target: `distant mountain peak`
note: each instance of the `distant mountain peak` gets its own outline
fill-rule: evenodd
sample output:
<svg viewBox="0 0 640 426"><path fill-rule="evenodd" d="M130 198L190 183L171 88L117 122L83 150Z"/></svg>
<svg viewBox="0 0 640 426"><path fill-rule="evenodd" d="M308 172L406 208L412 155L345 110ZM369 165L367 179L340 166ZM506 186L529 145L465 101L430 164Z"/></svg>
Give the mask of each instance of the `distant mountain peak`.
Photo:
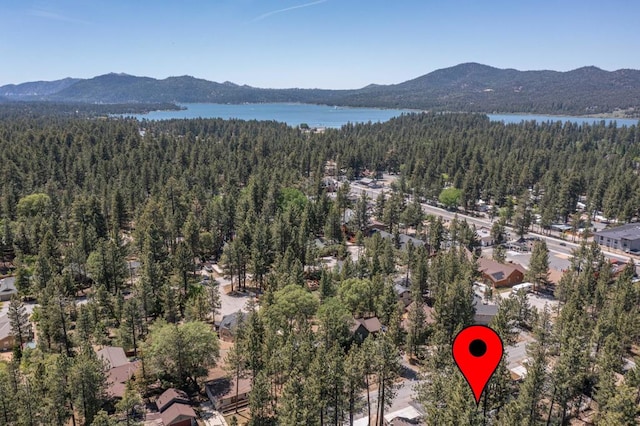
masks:
<svg viewBox="0 0 640 426"><path fill-rule="evenodd" d="M351 106L405 108L453 111L537 113L542 114L571 114L576 115L610 113L616 110L640 111L640 71L629 69L608 72L592 65L565 72L542 70L521 71L514 69L502 69L474 62L469 62L437 70L411 80L391 85L370 84L360 89L349 90L289 89L262 89L227 81L219 83L187 75L158 79L114 72L87 79L65 79L52 82L33 82L0 87L0 96L10 100L50 100L68 102L125 103L182 102L239 103L294 102Z"/></svg>

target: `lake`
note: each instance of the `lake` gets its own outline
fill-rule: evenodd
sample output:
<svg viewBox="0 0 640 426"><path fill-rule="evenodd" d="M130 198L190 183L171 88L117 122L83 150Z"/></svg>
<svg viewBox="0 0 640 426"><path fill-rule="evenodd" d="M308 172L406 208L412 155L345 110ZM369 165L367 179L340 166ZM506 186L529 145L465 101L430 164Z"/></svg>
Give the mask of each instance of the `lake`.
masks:
<svg viewBox="0 0 640 426"><path fill-rule="evenodd" d="M296 126L305 123L312 127L338 128L348 123L385 122L404 113L420 112L415 110L405 109L390 109L346 107L293 103L234 104L189 103L179 105L186 109L175 111L153 111L147 114L126 115L139 119L158 120L200 118L213 118L253 120L265 121L272 120L286 123L292 126ZM596 123L604 120L607 124L615 120L619 126L629 126L639 124L637 119L607 119L563 116L530 115L512 114L487 114L492 121L501 121L507 124L533 120L540 122L555 121L582 123Z"/></svg>
<svg viewBox="0 0 640 426"><path fill-rule="evenodd" d="M323 105L288 103L238 104L222 104L192 103L190 104L178 104L187 109L176 111L153 111L147 114L126 115L139 119L158 120L196 118L214 118L252 120L273 120L286 123L292 126L296 126L305 123L312 127L338 128L348 123L385 122L404 113L416 112L415 110L338 107Z"/></svg>
<svg viewBox="0 0 640 426"><path fill-rule="evenodd" d="M565 116L528 115L515 114L487 114L491 121L501 121L507 124L515 123L516 124L526 121L530 121L534 120L539 123L549 121L554 122L558 121L565 122L570 122L580 124L591 124L603 121L607 124L615 121L619 127L622 126L627 126L638 125L638 119L628 119L618 118L614 119L606 118L579 117Z"/></svg>

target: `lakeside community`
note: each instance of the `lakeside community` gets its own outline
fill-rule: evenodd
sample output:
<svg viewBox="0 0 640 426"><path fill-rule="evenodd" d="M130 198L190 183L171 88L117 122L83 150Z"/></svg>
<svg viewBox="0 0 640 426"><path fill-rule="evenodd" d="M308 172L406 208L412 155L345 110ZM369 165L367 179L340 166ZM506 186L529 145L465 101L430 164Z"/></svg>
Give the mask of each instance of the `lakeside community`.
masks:
<svg viewBox="0 0 640 426"><path fill-rule="evenodd" d="M392 240L397 250L402 252L429 245L429 216L437 216L444 225L442 244L446 247L453 242L446 236L451 227L469 221L474 232L475 252L467 250L467 254L477 265L478 278L473 287L476 324L489 325L497 314L501 299L524 297L526 305L540 313L545 309L557 315L559 307L553 291L570 265L571 253L582 243L593 241L599 245L618 274L640 255L640 224L613 225L597 211L592 219L581 214L575 216L581 223L554 224L547 230L541 230L534 217L522 235L516 235L514 229L503 225L500 235L496 235L495 224L500 214L490 214L491 206L479 199L476 211L470 212L443 207L441 203L419 201L423 219L416 227L401 225L403 232L389 233L381 217L375 217L376 200L393 194L397 176L387 175L377 177L367 174L359 179L348 182L344 176L332 177L332 164L327 164L328 173L323 182L330 195L335 197L340 188L348 188L348 198L352 207L360 200L366 200L366 227L357 230L355 207L346 208L342 214L340 227L347 239L345 247L352 264L357 264L362 248L355 235L362 230L368 236L378 235L382 239ZM247 409L252 383L251 378L230 376L224 361L233 347L238 325L247 319L249 309L259 309L260 289L251 284L252 276L247 276L248 284L241 285L224 264L202 258L196 272L202 283L219 287L219 307L214 318L209 318L220 339L221 363L208 371L204 383L206 398L194 398L175 388L164 389L146 404L141 419L148 426L225 425L235 421L241 424L251 416ZM402 358L402 374L397 378L395 398L384 415L385 424L396 425L418 423L425 410L415 399L416 385L422 378L413 358L405 352ZM97 355L103 362L108 382L107 395L114 400L122 399L128 382L140 371L143 362L128 348L109 346L93 346ZM505 348L505 358L512 380L521 381L526 377L528 365L527 347L535 338L528 328L519 328L513 343ZM14 276L8 276L0 280L0 349L7 360L16 343L7 312L10 299L17 294ZM415 299L411 292L412 275L407 267L397 266L392 278L398 302L402 309L402 327L408 328L408 316ZM548 269L537 288L525 281L535 243L544 240L548 246ZM386 331L376 316L353 317L350 332L357 342ZM340 270L346 261L333 255L316 258L318 266L306 268L306 284L311 291L318 292L318 283L314 272L318 267ZM433 323L434 311L428 294L424 294L424 320L426 325ZM139 259L128 259L131 285L138 279ZM369 425L369 418L356 415L354 425ZM331 243L325 238L317 238L316 243L320 250ZM26 312L30 315L38 304L26 302ZM79 304L86 303L91 295L84 294L75 301ZM25 347L35 347L38 335L32 335L33 340L25 343ZM628 369L636 365L631 359L625 359ZM503 250L503 258L495 258L497 249ZM581 200L576 207L578 212L585 207ZM403 201L410 203L417 201L408 196Z"/></svg>

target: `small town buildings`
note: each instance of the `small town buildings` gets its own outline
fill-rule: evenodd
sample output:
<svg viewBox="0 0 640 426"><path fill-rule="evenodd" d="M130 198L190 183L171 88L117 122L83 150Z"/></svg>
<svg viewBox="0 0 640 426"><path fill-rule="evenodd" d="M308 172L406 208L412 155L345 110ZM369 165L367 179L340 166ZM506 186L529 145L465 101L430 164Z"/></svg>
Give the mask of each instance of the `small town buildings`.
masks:
<svg viewBox="0 0 640 426"><path fill-rule="evenodd" d="M9 319L7 315L2 315L4 316L0 316L0 350L5 351L11 350L14 346L15 340L11 332L11 328Z"/></svg>
<svg viewBox="0 0 640 426"><path fill-rule="evenodd" d="M490 259L482 258L478 258L478 269L485 283L490 284L495 288L502 287L507 287L522 283L524 279L525 269L519 264L510 262L503 264Z"/></svg>
<svg viewBox="0 0 640 426"><path fill-rule="evenodd" d="M573 228L569 225L565 224L552 224L551 227L552 230L559 232L565 232L570 230Z"/></svg>
<svg viewBox="0 0 640 426"><path fill-rule="evenodd" d="M632 223L616 227L595 232L593 239L601 245L609 248L623 251L629 253L640 253L640 222L638 223Z"/></svg>
<svg viewBox="0 0 640 426"><path fill-rule="evenodd" d="M15 286L15 277L8 277L0 280L0 301L9 301L14 294L17 294L17 290Z"/></svg>

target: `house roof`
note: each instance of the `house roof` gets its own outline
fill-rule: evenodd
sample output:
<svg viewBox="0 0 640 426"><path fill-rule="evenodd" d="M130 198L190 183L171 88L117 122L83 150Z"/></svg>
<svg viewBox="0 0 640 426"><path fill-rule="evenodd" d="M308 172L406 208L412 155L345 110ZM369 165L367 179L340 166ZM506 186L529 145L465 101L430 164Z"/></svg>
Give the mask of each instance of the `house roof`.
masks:
<svg viewBox="0 0 640 426"><path fill-rule="evenodd" d="M223 399L227 397L236 395L236 387L235 380L228 377L221 377L206 384L208 394L212 397L217 400ZM238 384L238 394L244 394L250 392L252 388L251 383L251 377L240 378Z"/></svg>
<svg viewBox="0 0 640 426"><path fill-rule="evenodd" d="M15 277L11 276L13 277L8 277L1 280L0 281L0 293L4 294L8 294L17 293L17 290L15 286Z"/></svg>
<svg viewBox="0 0 640 426"><path fill-rule="evenodd" d="M409 406L393 412L384 415L385 422L391 423L395 419L402 419L412 421L419 419L423 415L414 407L410 405Z"/></svg>
<svg viewBox="0 0 640 426"><path fill-rule="evenodd" d="M498 306L494 304L485 304L480 296L474 294L474 304L476 316L485 316L492 317L496 315L498 311Z"/></svg>
<svg viewBox="0 0 640 426"><path fill-rule="evenodd" d="M429 306L425 303L423 303L422 308L423 306L423 311L425 315L425 324L434 324L435 322L435 312L433 308ZM412 301L407 307L407 311L411 310L415 302Z"/></svg>
<svg viewBox="0 0 640 426"><path fill-rule="evenodd" d="M7 315L2 315L4 316L0 316L0 340L4 340L6 338L10 336L12 331L9 319Z"/></svg>
<svg viewBox="0 0 640 426"><path fill-rule="evenodd" d="M382 329L382 325L377 317L365 318L367 319L361 318L355 319L351 329L354 333L358 328L361 324L369 333L377 333Z"/></svg>
<svg viewBox="0 0 640 426"><path fill-rule="evenodd" d="M556 269L549 269L548 281L552 283L557 284L561 281L560 280L564 274L564 272Z"/></svg>
<svg viewBox="0 0 640 426"><path fill-rule="evenodd" d="M400 296L404 294L406 292L410 292L410 289L402 285L402 284L397 283L395 284L394 285L394 290L398 296Z"/></svg>
<svg viewBox="0 0 640 426"><path fill-rule="evenodd" d="M516 270L523 274L526 272L524 268L517 263L508 263L502 264L493 260L484 258L478 258L478 270L482 273L490 277L495 281L501 281L511 275Z"/></svg>
<svg viewBox="0 0 640 426"><path fill-rule="evenodd" d="M223 316L219 326L220 329L225 329L232 330L237 326L239 315L241 315L243 319L246 319L248 314L243 312L240 310L233 313Z"/></svg>
<svg viewBox="0 0 640 426"><path fill-rule="evenodd" d="M173 388L169 388L159 396L156 402L159 411L164 412L172 403L182 403L189 404L189 397L184 391Z"/></svg>
<svg viewBox="0 0 640 426"><path fill-rule="evenodd" d="M635 241L640 239L640 223L633 223L624 225L613 228L600 231L594 233L595 236L614 239L615 240L624 240Z"/></svg>
<svg viewBox="0 0 640 426"><path fill-rule="evenodd" d="M188 419L195 419L197 416L193 409L188 405L180 403L173 404L163 412L161 414L161 419L165 426L169 426L180 421Z"/></svg>
<svg viewBox="0 0 640 426"><path fill-rule="evenodd" d="M425 245L424 241L414 237L404 234L399 234L399 241L402 248L404 248L410 242L416 247ZM377 231L383 239L393 239L394 235L388 232L384 231Z"/></svg>
<svg viewBox="0 0 640 426"><path fill-rule="evenodd" d="M107 362L108 366L107 368L116 368L130 363L125 353L123 348L110 346L106 346L96 351L97 356Z"/></svg>
<svg viewBox="0 0 640 426"><path fill-rule="evenodd" d="M126 389L126 382L133 377L133 376L139 369L141 365L141 361L137 361L131 362L108 370L106 374L107 376L107 394L112 397L118 398L122 398Z"/></svg>

